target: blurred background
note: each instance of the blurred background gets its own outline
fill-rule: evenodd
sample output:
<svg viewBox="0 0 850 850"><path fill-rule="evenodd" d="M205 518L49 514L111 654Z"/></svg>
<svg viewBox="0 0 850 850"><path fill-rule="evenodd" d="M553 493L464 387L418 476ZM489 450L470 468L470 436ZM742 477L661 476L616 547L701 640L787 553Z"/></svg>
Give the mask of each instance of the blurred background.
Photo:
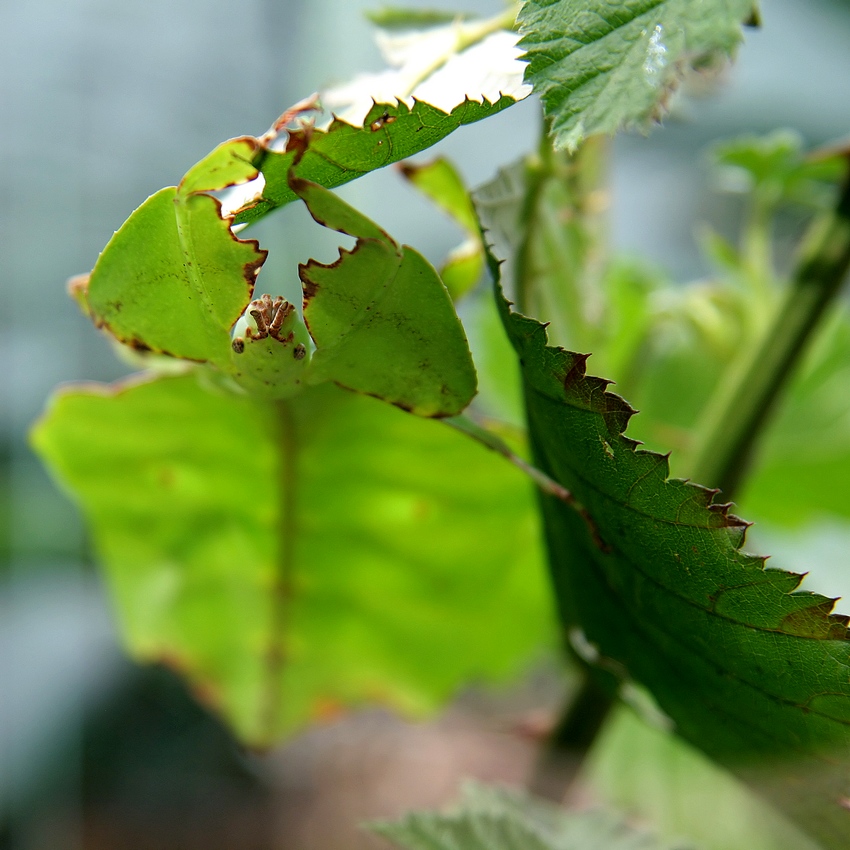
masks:
<svg viewBox="0 0 850 850"><path fill-rule="evenodd" d="M26 434L54 385L78 379L112 380L127 370L64 294L65 279L90 269L114 230L151 192L177 182L186 169L226 137L261 133L283 109L313 91L383 66L364 15L373 0L123 0L0 0L0 543L0 849L70 848L354 848L380 845L355 829L360 819L450 800L462 775L522 783L535 758L536 719L555 709L560 694L556 675L538 671L508 693L467 693L440 720L413 728L376 711L318 730L263 758L244 754L166 670L135 668L120 652L107 598L91 563L84 531L74 507L53 486L27 447ZM729 202L713 193L706 176L704 148L718 138L792 127L812 146L846 136L850 125L850 4L836 0L763 0L764 30L751 31L736 64L710 92L680 100L662 131L617 139L613 172L613 246L645 255L684 281L707 273L693 236L696 221L733 215ZM341 192L379 222L391 222L393 234L438 262L459 239L451 226L390 171L375 173ZM473 187L534 146L539 123L532 99L494 118L460 131L440 145ZM332 242L294 206L251 231L272 254L263 274L294 282L296 262L331 256ZM847 548L848 532L836 527L814 554L827 564ZM794 551L812 568L812 547L790 541L783 566L796 566ZM462 10L489 15L499 11L498 0L465 0ZM453 9L449 2L408 0L407 6Z"/></svg>

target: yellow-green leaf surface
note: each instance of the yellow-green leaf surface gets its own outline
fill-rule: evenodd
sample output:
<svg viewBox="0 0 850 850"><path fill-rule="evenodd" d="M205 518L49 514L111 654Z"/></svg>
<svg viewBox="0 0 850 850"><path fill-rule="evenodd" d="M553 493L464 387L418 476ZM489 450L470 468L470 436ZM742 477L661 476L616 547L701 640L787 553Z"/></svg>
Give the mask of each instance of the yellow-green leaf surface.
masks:
<svg viewBox="0 0 850 850"><path fill-rule="evenodd" d="M585 374L587 356L548 346L544 326L513 311L502 301L504 323L522 364L531 441L537 466L572 492L583 513L552 497L541 497L550 559L563 625L586 656L600 658L606 670L618 668L646 686L682 736L754 784L827 847L837 850L850 844L850 813L845 803L850 792L850 654L846 618L831 614L835 600L797 590L801 576L765 567L764 559L744 551L746 523L731 514L728 505L714 504L716 492L669 476L668 457L641 449L623 433L634 411L623 399L607 391L608 381Z"/></svg>
<svg viewBox="0 0 850 850"><path fill-rule="evenodd" d="M251 223L276 208L294 201L297 197L289 184L289 172L297 157L301 156L298 172L300 177L328 188L335 188L370 172L405 159L432 146L462 126L491 116L514 104L514 98L504 96L494 103L466 100L448 113L428 104L417 100L411 108L402 102L390 104L376 104L367 115L361 127L336 119L325 129L312 128L292 130L285 152L267 151L258 165L266 181L262 198L238 213L236 223Z"/></svg>
<svg viewBox="0 0 850 850"><path fill-rule="evenodd" d="M217 199L202 193L250 179L257 173L250 161L257 148L254 139L237 139L220 146L187 174L180 186L161 189L137 209L108 243L98 260L88 282L86 296L91 318L122 342L134 348L227 367L230 357L230 330L250 302L256 277L267 255L255 241L237 240L230 228L231 221L221 218Z"/></svg>
<svg viewBox="0 0 850 850"><path fill-rule="evenodd" d="M402 164L402 173L411 183L453 219L466 234L466 240L452 251L440 271L440 277L455 301L470 291L483 276L485 262L477 218L471 197L455 167L446 159L441 157L424 164Z"/></svg>
<svg viewBox="0 0 850 850"><path fill-rule="evenodd" d="M57 394L33 435L35 448L85 511L114 596L124 636L136 658L166 662L184 673L201 697L223 715L245 742L263 746L345 706L382 703L416 714L433 708L465 682L509 675L540 646L550 627L536 549L536 525L528 486L521 474L491 452L449 428L327 384L285 402L266 402L205 387L193 372L184 376L69 389Z"/></svg>
<svg viewBox="0 0 850 850"><path fill-rule="evenodd" d="M310 379L316 382L331 380L345 387L377 397L422 416L446 417L462 412L476 392L476 374L463 328L438 274L420 254L408 246L400 246L382 230L327 189L297 178L291 178L291 184L318 223L358 239L352 251L341 251L337 261L329 266L312 261L299 267L304 293L304 317L316 347L310 366Z"/></svg>
<svg viewBox="0 0 850 850"><path fill-rule="evenodd" d="M517 20L528 65L525 79L541 97L558 147L573 149L586 137L598 133L613 133L626 124L644 124L658 113L685 69L731 53L741 38L741 24L753 15L755 0L629 0L614 2L610 0L524 0Z"/></svg>

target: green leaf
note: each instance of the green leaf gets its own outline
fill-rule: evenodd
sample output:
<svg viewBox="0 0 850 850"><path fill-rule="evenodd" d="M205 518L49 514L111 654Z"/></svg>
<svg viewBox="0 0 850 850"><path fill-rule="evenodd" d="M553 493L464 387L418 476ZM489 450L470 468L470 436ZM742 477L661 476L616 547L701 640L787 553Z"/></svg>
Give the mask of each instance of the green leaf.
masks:
<svg viewBox="0 0 850 850"><path fill-rule="evenodd" d="M448 294L435 270L419 253L407 246L400 246L383 231L327 189L297 178L291 178L291 184L318 223L358 239L354 250L342 252L336 263L325 265L312 261L298 268L304 291L304 317L317 348L310 365L311 382L332 380L345 387L383 399L420 416L452 416L467 406L476 392L476 376L465 335Z"/></svg>
<svg viewBox="0 0 850 850"><path fill-rule="evenodd" d="M417 9L387 6L381 9L367 12L366 16L370 22L383 29L390 30L411 30L420 29L447 24L460 20L467 20L473 18L473 14L468 14L432 9Z"/></svg>
<svg viewBox="0 0 850 850"><path fill-rule="evenodd" d="M37 451L83 507L111 587L125 639L136 658L167 663L185 674L201 698L218 711L248 744L265 745L343 707L383 703L415 715L435 708L464 682L505 677L536 652L550 629L542 572L538 567L533 496L523 475L494 454L442 424L418 418L328 384L276 403L206 387L201 369L182 376L67 389L56 396L31 437Z"/></svg>
<svg viewBox="0 0 850 850"><path fill-rule="evenodd" d="M369 824L373 830L407 850L660 850L661 845L645 834L630 827L620 818L605 812L569 812L525 794L469 783L465 788L461 804L453 811L443 814L427 812L409 814L399 822L384 822Z"/></svg>
<svg viewBox="0 0 850 850"><path fill-rule="evenodd" d="M612 712L590 754L582 775L583 785L592 798L626 813L632 822L649 823L661 838L671 840L686 835L702 850L738 850L815 850L816 845L773 808L753 794L735 777L677 736L648 722L629 707L621 706Z"/></svg>
<svg viewBox="0 0 850 850"><path fill-rule="evenodd" d="M257 173L250 160L255 150L256 140L237 139L220 146L188 173L179 187L161 189L137 209L112 238L100 256L86 286L78 290L78 299L85 295L88 311L95 323L109 331L118 340L134 348L226 367L230 358L230 331L250 301L256 277L266 257L256 241L242 241L233 236L229 221L220 217L218 201L203 192L250 180Z"/></svg>
<svg viewBox="0 0 850 850"><path fill-rule="evenodd" d="M846 160L840 152L824 152L816 156L805 156L802 138L796 132L779 130L764 136L745 136L716 144L711 152L714 165L718 168L721 185L727 188L767 193L772 203L791 202L818 208L831 207L834 203L836 186L846 172Z"/></svg>
<svg viewBox="0 0 850 850"><path fill-rule="evenodd" d="M411 183L445 212L466 232L467 240L452 251L440 272L440 276L455 301L470 291L480 280L484 270L484 254L476 213L470 196L459 173L447 159L441 157L424 164L404 163L401 168L403 174Z"/></svg>
<svg viewBox="0 0 850 850"><path fill-rule="evenodd" d="M514 296L523 309L551 325L550 334L557 343L596 350L600 335L599 318L604 312L601 297L605 257L603 212L607 211L607 192L602 188L606 146L605 140L597 138L586 144L574 155L544 147L539 157L520 161L500 170L496 178L475 192L475 202L492 239L505 247L508 263L505 274L514 284Z"/></svg>
<svg viewBox="0 0 850 850"><path fill-rule="evenodd" d="M261 199L238 213L235 223L251 223L276 208L292 202L297 197L289 185L288 175L297 155L304 151L298 170L299 177L329 188L335 188L370 172L405 159L432 146L460 127L493 115L516 103L512 97L502 97L495 103L467 100L448 113L426 103L417 100L411 109L403 101L395 104L375 104L366 117L362 126L357 126L335 119L327 129L309 128L292 130L286 152L267 151L258 165L265 179L265 187Z"/></svg>
<svg viewBox="0 0 850 850"><path fill-rule="evenodd" d="M531 441L536 466L571 491L582 510L573 510L564 501L542 496L550 562L564 628L588 659L601 658L606 670L616 663L649 689L680 735L744 777L829 848L846 847L850 836L850 815L844 802L850 789L850 682L847 677L850 655L846 618L831 614L835 600L797 590L801 576L765 567L764 560L743 550L747 524L713 501L717 492L669 476L668 457L640 449L624 432L634 411L623 399L607 391L608 381L585 374L586 356L547 346L546 330L540 323L512 311L502 298L503 321L522 365ZM492 274L498 276L498 264L491 258Z"/></svg>
<svg viewBox="0 0 850 850"><path fill-rule="evenodd" d="M556 147L573 150L589 135L615 132L623 125L642 125L657 116L686 67L697 67L711 61L718 54L730 54L741 39L741 24L752 15L754 0L704 0L696 10L691 0L629 0L617 4L602 0L578 3L573 0L525 0L517 18L528 63L525 79L542 98L546 115L551 119Z"/></svg>

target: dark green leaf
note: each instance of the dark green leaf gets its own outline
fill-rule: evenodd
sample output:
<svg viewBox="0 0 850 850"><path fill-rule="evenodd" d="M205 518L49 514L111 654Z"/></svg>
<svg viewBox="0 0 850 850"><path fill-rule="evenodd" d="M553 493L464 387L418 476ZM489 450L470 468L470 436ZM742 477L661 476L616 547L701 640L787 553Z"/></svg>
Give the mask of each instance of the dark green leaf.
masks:
<svg viewBox="0 0 850 850"><path fill-rule="evenodd" d="M328 190L295 177L290 183L320 224L358 239L354 250L341 252L338 261L328 266L313 261L299 268L305 296L304 317L317 348L310 365L310 380L317 382L332 380L345 387L377 397L422 416L452 416L467 407L476 391L476 376L464 331L438 274L422 256L408 246L400 246L372 222Z"/></svg>
<svg viewBox="0 0 850 850"><path fill-rule="evenodd" d="M643 124L656 117L685 68L711 61L717 54L729 55L741 39L741 24L752 15L754 0L704 0L696 8L691 0L628 0L616 3L605 0L578 3L573 0L525 0L517 20L529 64L525 78L542 98L557 147L575 149L585 137L599 133L615 133L622 125Z"/></svg>
<svg viewBox="0 0 850 850"><path fill-rule="evenodd" d="M308 390L292 400L273 403L206 387L195 370L183 376L63 390L32 434L37 451L84 508L112 590L125 639L136 658L166 662L185 674L201 698L219 711L244 741L261 746L345 707L380 702L416 715L436 707L464 682L508 676L538 648L549 628L542 573L538 568L533 497L523 476L498 456L442 424L418 418L329 384Z"/></svg>
<svg viewBox="0 0 850 850"><path fill-rule="evenodd" d="M542 497L550 560L565 629L574 633L577 647L595 646L594 653L622 664L631 676L649 688L681 735L753 783L829 848L846 847L850 836L850 814L845 803L850 785L850 680L850 650L846 618L831 614L835 600L797 591L801 576L765 568L764 559L743 551L747 524L730 513L728 505L714 504L715 492L670 476L667 457L643 450L623 433L634 411L623 399L607 391L608 381L585 374L586 356L548 347L543 325L514 312L502 300L504 323L522 364L531 440L537 467L569 489L584 509L578 512L560 500Z"/></svg>

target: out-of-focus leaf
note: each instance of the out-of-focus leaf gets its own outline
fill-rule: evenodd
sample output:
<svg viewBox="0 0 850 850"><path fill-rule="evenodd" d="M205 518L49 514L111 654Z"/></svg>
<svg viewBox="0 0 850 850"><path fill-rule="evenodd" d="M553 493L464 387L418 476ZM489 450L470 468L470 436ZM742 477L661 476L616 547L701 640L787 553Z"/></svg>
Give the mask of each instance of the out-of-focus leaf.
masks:
<svg viewBox="0 0 850 850"><path fill-rule="evenodd" d="M399 846L411 850L661 850L662 845L646 834L629 826L619 817L603 811L574 813L524 794L475 784L467 784L459 807L447 813L422 812L409 814L399 822L383 822L370 824L371 828ZM679 850L686 850L685 845L678 844Z"/></svg>
<svg viewBox="0 0 850 850"><path fill-rule="evenodd" d="M78 287L78 299L84 297L92 319L122 342L137 349L226 367L230 357L230 330L250 301L256 277L266 257L256 241L242 241L233 236L229 222L219 215L219 202L204 192L251 179L257 172L251 161L257 142L238 138L219 147L187 174L180 186L161 189L134 212L103 250L87 283Z"/></svg>
<svg viewBox="0 0 850 850"><path fill-rule="evenodd" d="M754 0L704 0L697 9L691 0L632 0L615 4L605 0L577 3L572 0L525 0L518 17L522 47L529 62L525 77L543 101L546 114L551 120L556 147L574 150L585 137L599 133L614 133L624 125L642 125L658 115L685 68L709 63L719 55L730 55L741 38L741 24L752 15Z"/></svg>
<svg viewBox="0 0 850 850"><path fill-rule="evenodd" d="M411 183L445 212L465 231L470 235L479 233L478 223L472 201L460 175L450 161L440 157L425 164L404 163L401 168L403 174Z"/></svg>
<svg viewBox="0 0 850 850"><path fill-rule="evenodd" d="M58 394L32 436L37 451L84 508L113 592L125 638L136 658L163 661L184 673L201 698L223 715L245 742L262 746L345 707L380 702L415 715L434 708L465 682L507 676L536 651L550 629L543 577L539 567L532 496L521 472L456 431L329 385L307 390L293 400L273 403L205 388L194 374L110 386L71 388Z"/></svg>
<svg viewBox="0 0 850 850"><path fill-rule="evenodd" d="M727 850L741 848L748 850L816 850L817 845L806 837L775 809L760 799L730 773L674 734L645 721L630 708L621 705L613 713L595 743L582 777L591 795L606 805L615 807L637 823L649 823L661 838L672 841L686 835L702 850Z"/></svg>
<svg viewBox="0 0 850 850"><path fill-rule="evenodd" d="M341 252L338 260L329 266L312 261L298 268L304 290L304 317L317 348L310 365L310 381L333 380L342 386L383 399L421 416L452 416L466 408L476 391L476 374L463 328L440 278L424 257L410 247L397 245L386 233L331 192L310 182L292 177L291 183L318 223L358 239L354 250Z"/></svg>
<svg viewBox="0 0 850 850"><path fill-rule="evenodd" d="M807 157L804 153L803 140L796 132L782 130L763 136L747 136L719 143L712 149L712 158L719 171L721 186L739 191L769 192L774 203L791 201L807 206L824 207L831 206L834 200L836 184L846 172L846 159L838 153Z"/></svg>
<svg viewBox="0 0 850 850"><path fill-rule="evenodd" d="M669 476L668 457L640 449L624 432L634 409L606 389L609 381L585 375L586 356L547 346L546 331L540 323L512 311L503 299L503 320L521 363L535 465L571 491L583 510L574 510L563 501L541 496L552 573L564 628L576 635L577 646L594 645L594 655L620 663L630 676L647 687L683 737L747 779L828 848L844 848L850 839L850 814L843 802L850 788L850 649L846 618L833 614L834 600L797 590L801 576L766 568L763 559L742 550L747 524L730 513L728 505L714 504L716 492ZM491 259L493 277L498 277L498 263Z"/></svg>
<svg viewBox="0 0 850 850"><path fill-rule="evenodd" d="M478 221L472 201L460 175L451 163L445 158L438 158L423 165L408 163L402 165L402 173L411 183L445 212L464 230L467 236L466 241L453 251L440 271L440 276L455 301L471 290L479 282L484 270L484 251L481 242Z"/></svg>
<svg viewBox="0 0 850 850"><path fill-rule="evenodd" d="M531 93L531 86L523 82L525 67L514 30L517 7L510 7L490 18L466 20L460 15L437 26L413 29L378 29L375 34L377 45L388 67L377 72L356 75L352 80L322 92L322 100L326 108L348 123L361 125L374 103L394 103L401 100L411 107L418 99L448 113L467 100L496 102L505 95L519 100Z"/></svg>
<svg viewBox="0 0 850 850"><path fill-rule="evenodd" d="M388 6L377 10L366 12L367 19L377 26L387 30L412 30L447 24L453 21L471 19L473 15L433 9L418 9Z"/></svg>
<svg viewBox="0 0 850 850"><path fill-rule="evenodd" d="M602 186L605 140L598 138L586 143L575 155L549 150L549 162L522 161L500 171L495 179L475 192L474 199L485 229L492 232L488 239L505 247L503 254L507 259L504 275L512 282L511 294L524 309L549 325L552 338L565 345L596 350L603 330L600 319L604 312L602 284L606 260L604 249L604 213L607 209L607 194Z"/></svg>
<svg viewBox="0 0 850 850"><path fill-rule="evenodd" d="M460 127L495 114L515 103L513 97L503 97L494 103L467 100L448 114L427 103L416 101L412 107L404 103L373 105L360 127L335 119L327 129L309 128L296 129L291 132L288 150L284 152L267 151L258 166L266 180L261 199L236 214L236 224L253 222L274 209L294 201L297 197L288 184L288 173L298 153L306 148L297 171L300 177L328 188L335 188L370 172L405 159L432 146Z"/></svg>

